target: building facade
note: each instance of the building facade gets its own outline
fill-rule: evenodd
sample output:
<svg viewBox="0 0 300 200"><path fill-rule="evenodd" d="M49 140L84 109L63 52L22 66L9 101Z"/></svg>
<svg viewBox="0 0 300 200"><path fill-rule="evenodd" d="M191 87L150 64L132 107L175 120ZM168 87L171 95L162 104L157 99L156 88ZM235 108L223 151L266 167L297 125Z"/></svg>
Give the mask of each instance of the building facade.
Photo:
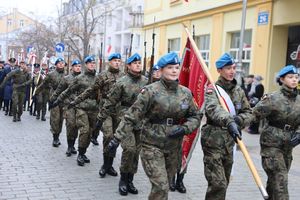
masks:
<svg viewBox="0 0 300 200"><path fill-rule="evenodd" d="M16 58L25 51L27 51L23 49L22 43L21 45L17 40L17 37L20 32L31 27L36 23L35 20L34 20L18 11L16 8L13 8L11 12L2 16L0 16L0 60L4 60L7 61L10 57L14 57Z"/></svg>
<svg viewBox="0 0 300 200"><path fill-rule="evenodd" d="M208 1L204 0L190 0L187 2L183 0L145 0L145 5L144 28L146 37L146 41L151 41L151 37L153 30L156 34L156 58L169 51L175 51L182 55L187 37L182 24L188 27L192 34L194 25L195 41L214 78L217 78L218 74L215 67L215 62L223 52L230 52L237 60L241 25L242 13L242 1L238 0L212 0ZM275 82L275 77L280 68L288 64L293 64L300 68L300 16L296 13L300 8L299 0L248 0L245 29L242 60L243 64L242 68L245 75L250 74L260 75L264 77L263 83L266 87L267 92L275 90L277 86ZM149 45L147 49L147 54L151 54L151 48Z"/></svg>

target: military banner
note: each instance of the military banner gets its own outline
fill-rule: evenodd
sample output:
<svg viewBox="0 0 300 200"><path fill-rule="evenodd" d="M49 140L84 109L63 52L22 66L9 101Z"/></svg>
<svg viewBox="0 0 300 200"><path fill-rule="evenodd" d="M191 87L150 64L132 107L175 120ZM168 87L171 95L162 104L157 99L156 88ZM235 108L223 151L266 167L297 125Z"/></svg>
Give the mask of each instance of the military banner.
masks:
<svg viewBox="0 0 300 200"><path fill-rule="evenodd" d="M194 97L195 102L200 109L204 101L204 95L205 87L207 83L207 78L202 69L189 40L188 40L184 51L183 58L181 64L181 71L179 76L179 80L180 84L190 89ZM192 134L184 136L182 147L182 158L181 173L185 169L190 159L195 145L199 137L199 133L196 129Z"/></svg>

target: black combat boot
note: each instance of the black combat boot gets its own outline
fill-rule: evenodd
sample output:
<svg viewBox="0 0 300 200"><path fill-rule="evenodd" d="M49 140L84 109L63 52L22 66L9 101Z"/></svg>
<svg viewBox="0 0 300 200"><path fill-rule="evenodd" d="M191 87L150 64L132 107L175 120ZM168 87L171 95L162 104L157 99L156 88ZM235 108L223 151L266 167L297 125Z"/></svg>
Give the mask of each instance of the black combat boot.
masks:
<svg viewBox="0 0 300 200"><path fill-rule="evenodd" d="M67 140L68 146L66 153L67 157L70 157L72 154L72 149L73 145L72 147L72 141L71 140Z"/></svg>
<svg viewBox="0 0 300 200"><path fill-rule="evenodd" d="M33 116L36 116L36 109L34 109Z"/></svg>
<svg viewBox="0 0 300 200"><path fill-rule="evenodd" d="M46 116L46 111L41 110L43 111L42 112L41 121L46 121L45 114Z"/></svg>
<svg viewBox="0 0 300 200"><path fill-rule="evenodd" d="M17 121L16 114L15 116L14 114L13 119L12 121L15 122Z"/></svg>
<svg viewBox="0 0 300 200"><path fill-rule="evenodd" d="M77 154L77 152L74 146L75 142L75 139L70 140L71 142L71 153L73 154Z"/></svg>
<svg viewBox="0 0 300 200"><path fill-rule="evenodd" d="M128 181L127 188L128 192L134 194L138 194L138 190L136 188L133 183L133 180L134 174L130 173L128 173Z"/></svg>
<svg viewBox="0 0 300 200"><path fill-rule="evenodd" d="M39 120L40 118L40 111L37 111L36 119Z"/></svg>
<svg viewBox="0 0 300 200"><path fill-rule="evenodd" d="M53 144L52 142L53 147L57 147L61 144L59 140L59 135L57 134L54 135L53 133Z"/></svg>
<svg viewBox="0 0 300 200"><path fill-rule="evenodd" d="M18 114L16 119L17 121L21 121L21 116Z"/></svg>
<svg viewBox="0 0 300 200"><path fill-rule="evenodd" d="M108 163L107 174L109 174L111 176L118 176L118 174L115 170L112 165L113 165L113 163L114 157L108 157Z"/></svg>
<svg viewBox="0 0 300 200"><path fill-rule="evenodd" d="M95 135L94 134L91 138L91 142L95 145L98 146L99 144L97 140L97 136Z"/></svg>
<svg viewBox="0 0 300 200"><path fill-rule="evenodd" d="M77 159L77 164L80 166L84 166L85 162L83 156L85 154L86 150L85 148L78 147L78 151L79 153Z"/></svg>
<svg viewBox="0 0 300 200"><path fill-rule="evenodd" d="M186 193L186 189L183 183L184 174L177 173L176 188L178 192L182 193Z"/></svg>
<svg viewBox="0 0 300 200"><path fill-rule="evenodd" d="M175 177L176 176L174 176L171 181L169 187L170 191L175 191L176 190Z"/></svg>
<svg viewBox="0 0 300 200"><path fill-rule="evenodd" d="M107 155L103 154L103 159L104 161L103 166L102 164L100 171L99 169L99 174L101 178L104 178L107 172L107 170L109 166L109 157Z"/></svg>
<svg viewBox="0 0 300 200"><path fill-rule="evenodd" d="M5 113L6 117L8 114L8 110L6 110Z"/></svg>
<svg viewBox="0 0 300 200"><path fill-rule="evenodd" d="M120 195L124 196L128 194L128 188L127 190L128 180L128 173L122 173L121 171L121 175L119 183L119 191Z"/></svg>

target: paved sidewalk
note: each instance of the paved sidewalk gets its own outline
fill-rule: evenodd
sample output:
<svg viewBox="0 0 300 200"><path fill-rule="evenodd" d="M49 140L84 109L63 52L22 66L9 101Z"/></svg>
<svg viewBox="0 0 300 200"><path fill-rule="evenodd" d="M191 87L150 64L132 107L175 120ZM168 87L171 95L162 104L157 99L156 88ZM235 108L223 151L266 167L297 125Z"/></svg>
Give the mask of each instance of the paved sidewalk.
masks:
<svg viewBox="0 0 300 200"><path fill-rule="evenodd" d="M12 122L12 118L5 116L2 110L0 113L0 125L1 129L0 136L0 200L13 199L19 200L24 199L40 199L79 200L102 199L107 200L130 199L134 200L147 199L150 189L150 184L143 170L141 165L139 165L139 170L135 178L134 182L139 190L139 195L134 195L130 194L126 197L121 197L118 193L118 186L119 177L108 177L101 179L98 174L99 169L102 162L102 147L91 145L88 150L87 155L92 161L84 167L77 166L76 161L76 156L66 157L65 152L67 147L65 129L60 137L62 144L58 149L51 146L52 138L49 128L49 116L46 122L39 121L25 112L21 122L17 123ZM262 199L260 193L255 184L241 153L238 150L234 167L234 177L228 189L227 200L257 200ZM200 143L198 143L186 176L184 180L187 190L187 194L180 194L177 192L171 192L169 196L169 200L189 200L204 199L207 184L203 172L202 153ZM289 177L289 182L290 200L296 200L300 199L299 183L300 181L300 149L298 146L294 151L294 158ZM251 135L244 133L243 139L259 172L264 183L267 177L261 167L261 162L259 154L259 135ZM117 170L120 162L121 149L119 149L114 165ZM101 143L101 136L98 141Z"/></svg>

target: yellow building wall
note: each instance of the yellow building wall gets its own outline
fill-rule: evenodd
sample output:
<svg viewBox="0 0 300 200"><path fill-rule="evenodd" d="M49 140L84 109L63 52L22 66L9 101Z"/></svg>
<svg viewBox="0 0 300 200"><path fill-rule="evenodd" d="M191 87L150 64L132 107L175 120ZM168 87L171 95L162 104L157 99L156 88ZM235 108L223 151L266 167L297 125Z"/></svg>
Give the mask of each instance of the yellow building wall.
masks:
<svg viewBox="0 0 300 200"><path fill-rule="evenodd" d="M277 26L278 25L297 24L299 24L300 22L300 14L299 16L300 8L300 1L298 0L276 0L278 1L274 1L274 6L273 25Z"/></svg>

